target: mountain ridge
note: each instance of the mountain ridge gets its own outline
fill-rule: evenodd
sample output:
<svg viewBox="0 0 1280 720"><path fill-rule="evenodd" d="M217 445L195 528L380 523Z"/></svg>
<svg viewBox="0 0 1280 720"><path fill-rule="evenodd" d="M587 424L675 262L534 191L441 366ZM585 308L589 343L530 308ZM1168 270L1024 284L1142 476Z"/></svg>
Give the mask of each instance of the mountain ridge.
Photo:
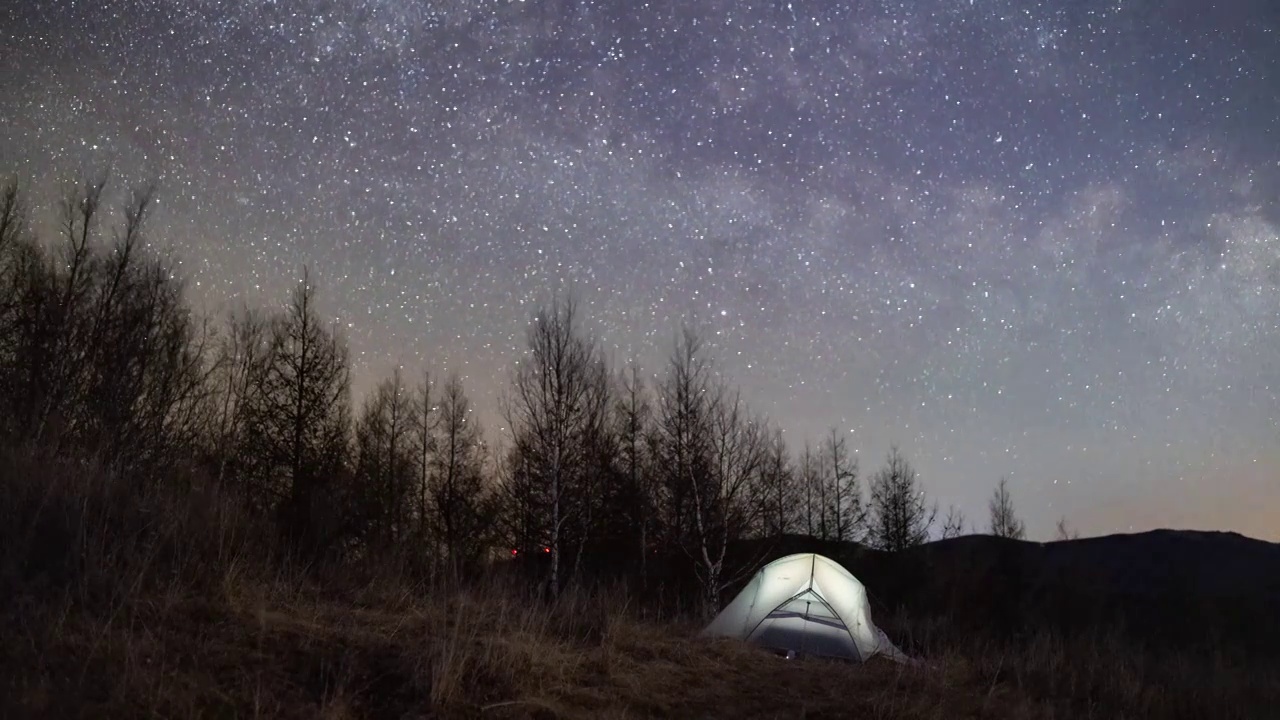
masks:
<svg viewBox="0 0 1280 720"><path fill-rule="evenodd" d="M1276 655L1280 640L1280 544L1228 532L1160 529L1045 542L972 535L935 541L892 554L852 542L823 541L794 535L746 542L735 548L735 559L745 567L796 552L817 552L840 562L865 584L878 618L899 615L931 619L955 632L971 632L1008 639L1047 629L1063 633L1093 632L1100 628L1118 631L1140 644L1159 649L1172 645L1208 651Z"/></svg>

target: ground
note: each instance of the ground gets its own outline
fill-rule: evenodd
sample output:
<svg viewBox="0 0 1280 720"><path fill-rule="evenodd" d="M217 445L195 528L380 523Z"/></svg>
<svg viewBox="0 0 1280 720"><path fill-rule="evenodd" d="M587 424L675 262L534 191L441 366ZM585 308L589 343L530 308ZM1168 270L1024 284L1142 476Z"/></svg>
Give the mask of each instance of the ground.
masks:
<svg viewBox="0 0 1280 720"><path fill-rule="evenodd" d="M299 566L274 553L270 525L214 493L194 489L178 498L105 482L72 463L0 456L0 585L5 597L0 616L0 718L214 718L1037 718L1273 718L1280 703L1280 669L1274 642L1251 647L1243 639L1275 637L1273 547L1224 537L1118 539L1052 549L974 539L895 556L844 549L770 547L769 552L821 551L846 563L876 597L872 616L896 644L922 662L912 668L877 659L862 665L816 660L790 661L733 640L700 638L703 620L677 615L620 588L570 591L554 602L532 598L528 584L500 573L455 586L426 587L400 568ZM1179 601L1156 612L1156 597L1125 586L1064 602L1062 587L1047 582L1077 565L1090 568L1090 588L1107 578L1094 558L1104 551L1122 578L1147 568L1146 588L1171 572L1148 557L1171 542L1209 544L1219 549L1179 550L1222 576L1215 584L1195 584L1208 570L1189 570L1165 594ZM1146 615L1148 627L1116 628L1090 619ZM1091 614L1069 613L1078 623L1064 624L1059 612L1088 606ZM1159 647L1148 642L1156 635L1176 640Z"/></svg>
<svg viewBox="0 0 1280 720"><path fill-rule="evenodd" d="M1214 676L1189 683L1131 661L1121 649L1097 645L1092 667L1071 667L1071 649L1039 641L1017 656L988 654L988 647L926 655L920 668L877 659L861 665L819 660L788 660L734 641L699 639L696 625L639 616L617 594L571 597L549 607L525 601L499 587L480 587L431 601L412 597L326 601L296 591L263 593L241 588L204 598L179 595L127 602L108 615L86 613L72 604L27 611L39 621L23 629L8 627L6 717L27 717L516 718L1110 718L1194 717L1210 708L1214 717L1265 717L1276 699L1274 688L1252 684L1251 673L1204 665Z"/></svg>

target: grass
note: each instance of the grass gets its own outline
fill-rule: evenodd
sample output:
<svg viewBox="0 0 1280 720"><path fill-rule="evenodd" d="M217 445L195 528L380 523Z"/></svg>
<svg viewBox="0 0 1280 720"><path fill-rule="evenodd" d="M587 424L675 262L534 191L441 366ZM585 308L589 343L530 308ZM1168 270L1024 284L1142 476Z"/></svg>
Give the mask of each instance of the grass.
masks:
<svg viewBox="0 0 1280 720"><path fill-rule="evenodd" d="M527 718L1268 718L1280 704L1276 668L1234 663L1221 656L1151 656L1135 652L1113 633L1064 638L1043 634L1013 644L954 636L944 619L891 615L878 619L890 635L925 661L918 669L877 660L860 666L814 660L789 661L732 641L699 639L696 623L662 618L632 604L620 590L569 593L554 603L535 602L520 588L495 577L462 588L427 590L385 575L359 585L322 582L270 555L259 523L232 499L201 491L180 499L136 487L126 488L75 463L11 454L0 461L5 502L0 504L1 579L7 598L0 624L6 642L0 645L0 717Z"/></svg>

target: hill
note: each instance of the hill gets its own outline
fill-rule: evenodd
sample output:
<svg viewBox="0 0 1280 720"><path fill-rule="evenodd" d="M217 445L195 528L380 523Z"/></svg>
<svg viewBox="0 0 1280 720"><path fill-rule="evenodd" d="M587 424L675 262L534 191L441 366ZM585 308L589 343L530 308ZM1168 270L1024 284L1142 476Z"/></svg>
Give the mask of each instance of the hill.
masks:
<svg viewBox="0 0 1280 720"><path fill-rule="evenodd" d="M1045 543L1010 540L986 536L968 536L935 542L896 554L885 554L853 543L833 543L793 536L767 542L755 541L738 549L738 561L757 556L769 559L793 552L819 552L839 560L867 584L880 615L907 614L919 620L928 618L952 632L1001 639L1024 637L1047 629L1061 633L1104 630L1122 634L1131 642L1154 651L1170 649L1269 657L1280 655L1280 545L1230 533L1158 530L1149 532Z"/></svg>

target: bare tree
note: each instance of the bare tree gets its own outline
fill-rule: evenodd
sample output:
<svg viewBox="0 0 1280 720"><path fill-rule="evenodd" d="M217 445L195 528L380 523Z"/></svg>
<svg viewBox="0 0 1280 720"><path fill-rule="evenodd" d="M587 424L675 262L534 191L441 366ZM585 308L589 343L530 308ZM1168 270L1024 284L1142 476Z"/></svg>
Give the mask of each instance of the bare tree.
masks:
<svg viewBox="0 0 1280 720"><path fill-rule="evenodd" d="M763 457L762 422L751 416L738 391L720 387L712 394L710 418L710 472L705 476L706 482L691 482L690 489L694 506L694 525L697 537L695 566L703 589L704 612L709 615L719 610L719 595L726 586L724 562L730 542L744 536L752 521L749 497L750 483L757 473Z"/></svg>
<svg viewBox="0 0 1280 720"><path fill-rule="evenodd" d="M529 579L545 584L546 578L540 563L532 558L545 549L549 556L549 548L546 544L547 519L550 515L549 490L535 474L526 437L516 436L512 445L498 456L498 493L501 513L498 517L501 533L509 543L513 554L529 575Z"/></svg>
<svg viewBox="0 0 1280 720"><path fill-rule="evenodd" d="M1078 532L1068 526L1065 516L1059 518L1056 527L1056 535L1055 539L1059 541L1074 540L1080 537Z"/></svg>
<svg viewBox="0 0 1280 720"><path fill-rule="evenodd" d="M923 490L918 486L916 473L895 445L888 454L886 465L871 478L870 527L870 538L877 547L889 551L898 551L922 544L928 540L930 528L936 519L937 509L928 507L925 502Z"/></svg>
<svg viewBox="0 0 1280 720"><path fill-rule="evenodd" d="M175 464L196 458L211 411L209 375L215 334L208 320L196 320L185 305L183 284L176 280L170 263L156 260L146 263L128 292L132 299L125 303L124 319L110 335L111 339L104 347L128 347L131 351L106 352L97 366L98 376L94 385L101 393L98 397L113 398L127 411L99 411L107 422L100 432L109 446L112 465L122 472L131 471L155 481ZM104 372L113 358L120 373L112 377ZM120 355L128 357L124 362L115 357Z"/></svg>
<svg viewBox="0 0 1280 720"><path fill-rule="evenodd" d="M686 325L677 338L659 391L655 442L656 468L663 490L668 540L691 558L700 584L704 612L717 610L719 594L727 583L724 562L729 544L746 533L754 520L751 488L763 458L763 422L751 416L737 391L732 391L716 379L697 333Z"/></svg>
<svg viewBox="0 0 1280 720"><path fill-rule="evenodd" d="M592 395L597 379L596 342L580 330L576 299L554 299L550 306L536 314L527 338L529 355L518 364L504 409L522 458L522 468L527 474L528 485L545 485L549 516L545 533L550 555L548 587L553 597L561 590L565 524L570 520L569 510L575 501L571 491L578 483L574 473L582 471L587 436L594 431L593 424L601 419L595 411Z"/></svg>
<svg viewBox="0 0 1280 720"><path fill-rule="evenodd" d="M810 443L806 440L798 461L798 483L803 502L802 508L805 531L809 537L826 539L827 533L825 510L825 488L823 480L820 454L812 449Z"/></svg>
<svg viewBox="0 0 1280 720"><path fill-rule="evenodd" d="M448 377L440 394L437 444L432 495L438 544L444 554L447 575L452 581L457 579L462 568L478 558L488 541L493 526L488 517L490 500L483 474L484 448L481 429L474 418L460 378L456 373Z"/></svg>
<svg viewBox="0 0 1280 720"><path fill-rule="evenodd" d="M415 532L419 546L429 552L433 562L439 559L439 549L433 546L434 538L431 492L433 485L433 471L438 443L436 432L439 424L439 412L433 379L429 371L424 371L422 380L413 393L410 417L411 449L413 464L412 512L415 523Z"/></svg>
<svg viewBox="0 0 1280 720"><path fill-rule="evenodd" d="M350 431L349 368L346 346L337 335L322 325L315 306L315 289L305 272L285 312L274 321L266 364L249 396L245 450L258 458L261 475L250 480L261 501L279 512L283 526L300 549L314 552L335 539L333 521L333 482L345 467Z"/></svg>
<svg viewBox="0 0 1280 720"><path fill-rule="evenodd" d="M145 249L144 230L152 203L152 187L133 190L121 210L122 221L114 229L114 242L108 247L100 242L99 229L106 177L95 181L70 185L62 203L60 261L54 262L26 237L23 207L15 185L0 191L0 375L9 406L10 431L53 447L96 456L106 469L137 480L155 479L154 469L191 457L207 413L208 326L194 319L184 300L184 288L173 265Z"/></svg>
<svg viewBox="0 0 1280 720"><path fill-rule="evenodd" d="M12 308L11 304L16 300L16 287L14 274L18 266L18 249L27 237L27 212L18 182L14 180L0 186L0 332L7 336L8 326L5 322Z"/></svg>
<svg viewBox="0 0 1280 720"><path fill-rule="evenodd" d="M796 509L798 492L795 470L792 464L788 447L780 428L774 428L765 441L762 460L755 489L756 502L759 506L759 528L763 537L776 537L792 532L795 528L798 517Z"/></svg>
<svg viewBox="0 0 1280 720"><path fill-rule="evenodd" d="M961 511L953 505L949 507L941 531L941 539L948 539L958 537L965 534L965 519Z"/></svg>
<svg viewBox="0 0 1280 720"><path fill-rule="evenodd" d="M695 545L693 485L706 483L709 467L712 400L713 387L710 363L702 351L701 340L694 331L685 327L674 344L665 374L658 387L653 444L654 468L660 500L665 546L686 549Z"/></svg>
<svg viewBox="0 0 1280 720"><path fill-rule="evenodd" d="M251 472L252 459L236 451L247 447L246 437L250 394L262 386L262 375L268 367L271 323L269 318L257 309L242 306L229 313L226 328L217 347L211 381L215 406L210 429L211 447L209 451L217 460L216 480L221 484L229 477Z"/></svg>
<svg viewBox="0 0 1280 720"><path fill-rule="evenodd" d="M26 232L26 212L19 185L18 180L11 180L0 186L0 255L8 252Z"/></svg>
<svg viewBox="0 0 1280 720"><path fill-rule="evenodd" d="M1006 478L1002 477L999 481L989 504L990 514L990 531L993 536L1020 540L1025 538L1025 528L1021 520L1016 517L1010 495Z"/></svg>
<svg viewBox="0 0 1280 720"><path fill-rule="evenodd" d="M22 399L25 395L22 380L24 373L21 360L28 334L22 331L24 326L31 327L29 313L33 310L28 288L37 274L43 278L43 258L39 258L33 263L23 256L39 255L38 247L28 247L25 241L27 234L26 210L18 182L14 180L0 187L0 413L5 419L0 426L0 431L16 432L23 424ZM24 315L29 322L23 323Z"/></svg>
<svg viewBox="0 0 1280 720"><path fill-rule="evenodd" d="M651 456L648 438L651 432L652 410L639 366L632 365L619 375L619 391L613 410L614 433L617 439L618 467L621 482L614 496L616 509L613 515L621 518L634 540L638 564L637 570L642 588L647 582L648 557L656 520L655 494L650 470Z"/></svg>
<svg viewBox="0 0 1280 720"><path fill-rule="evenodd" d="M78 412L74 401L84 392L83 371L92 364L87 355L94 347L89 340L89 328L93 318L89 305L94 285L92 273L99 214L107 179L105 173L97 179L67 184L61 205L59 258L53 274L54 284L43 320L48 364L41 373L32 377L33 383L29 389L38 407L34 435L38 441L50 434L56 439L74 434Z"/></svg>
<svg viewBox="0 0 1280 720"><path fill-rule="evenodd" d="M0 380L0 428L17 438L30 439L38 436L47 405L48 390L53 382L56 346L62 331L62 320L58 305L61 292L58 270L45 250L29 233L26 222L26 207L16 181L5 186L0 204L0 224L4 228L0 242Z"/></svg>
<svg viewBox="0 0 1280 720"><path fill-rule="evenodd" d="M350 509L357 513L362 536L373 549L384 550L400 547L406 536L413 481L415 477L413 443L412 400L410 392L404 385L400 372L397 368L391 377L381 382L366 400L355 432L357 497L361 500L358 507Z"/></svg>
<svg viewBox="0 0 1280 720"><path fill-rule="evenodd" d="M616 498L620 479L618 470L619 440L610 421L614 398L613 385L607 364L602 356L596 355L591 361L586 378L588 389L585 397L581 455L579 470L570 476L572 484L562 496L569 500L567 516L575 521L566 527L572 536L568 539L575 543L572 574L567 579L579 577L589 544L599 546L598 542L611 534L607 529L611 519L605 506L607 498Z"/></svg>
<svg viewBox="0 0 1280 720"><path fill-rule="evenodd" d="M830 519L825 525L829 535L837 541L861 540L866 533L867 513L862 501L861 489L858 480L858 462L849 456L846 439L832 426L822 448L828 476L824 480L828 487L824 494L827 506L825 516Z"/></svg>

